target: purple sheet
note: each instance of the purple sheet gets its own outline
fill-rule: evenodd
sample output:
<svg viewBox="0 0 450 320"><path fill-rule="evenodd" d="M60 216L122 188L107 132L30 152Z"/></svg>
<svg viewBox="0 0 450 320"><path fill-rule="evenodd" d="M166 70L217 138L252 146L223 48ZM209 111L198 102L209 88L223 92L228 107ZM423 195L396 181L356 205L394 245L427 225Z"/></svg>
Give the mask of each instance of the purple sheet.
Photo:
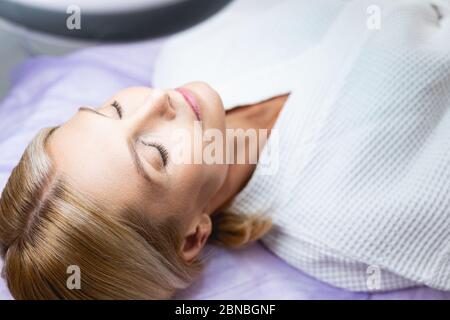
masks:
<svg viewBox="0 0 450 320"><path fill-rule="evenodd" d="M0 189L2 189L11 170L23 151L28 142L41 127L55 125L67 119L82 104L96 106L118 90L129 86L150 85L153 67L161 42L145 42L144 43L115 46L103 46L80 51L74 54L59 58L51 57L43 57L30 60L15 70L13 74L13 87L6 99L0 103ZM240 250L227 250L211 246L207 248L206 255L208 259L204 273L189 289L179 293L176 298L193 299L450 299L450 292L443 292L422 287L378 294L354 293L329 286L310 277L291 267L272 254L259 243ZM0 298L5 299L11 298L2 279L0 283Z"/></svg>

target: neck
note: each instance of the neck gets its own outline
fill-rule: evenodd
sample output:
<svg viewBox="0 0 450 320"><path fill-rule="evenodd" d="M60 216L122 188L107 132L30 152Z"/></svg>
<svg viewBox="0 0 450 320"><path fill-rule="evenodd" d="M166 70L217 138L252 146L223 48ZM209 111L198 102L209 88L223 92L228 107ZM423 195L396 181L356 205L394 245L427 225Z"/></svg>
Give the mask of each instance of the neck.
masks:
<svg viewBox="0 0 450 320"><path fill-rule="evenodd" d="M226 208L233 198L243 189L250 179L256 167L256 164L249 163L249 159L253 158L258 158L264 146L265 141L256 148L251 148L247 138L245 143L239 144L235 134L231 140L227 142L228 146L234 148L235 160L229 166L227 176L224 183L219 191L214 198L209 207L208 212L212 214ZM260 129L266 129L269 136L279 114L289 95L282 95L256 104L237 107L227 112L226 119L226 125L227 129L241 129L245 131L249 129L254 129L257 134L257 141L259 142ZM245 154L245 164L237 164L236 154Z"/></svg>

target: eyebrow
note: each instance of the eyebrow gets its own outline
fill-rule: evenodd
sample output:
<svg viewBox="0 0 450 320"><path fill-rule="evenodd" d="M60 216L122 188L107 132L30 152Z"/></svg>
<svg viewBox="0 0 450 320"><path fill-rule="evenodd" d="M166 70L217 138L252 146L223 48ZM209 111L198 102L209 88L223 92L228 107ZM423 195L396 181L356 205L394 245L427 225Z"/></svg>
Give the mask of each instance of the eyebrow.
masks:
<svg viewBox="0 0 450 320"><path fill-rule="evenodd" d="M129 150L132 157L133 162L137 171L139 175L148 181L148 182L153 183L145 169L142 161L136 150L135 146L135 142L131 139L128 139L127 143L128 147Z"/></svg>
<svg viewBox="0 0 450 320"><path fill-rule="evenodd" d="M150 178L145 169L142 161L138 154L136 149L135 147L135 143L132 139L128 139L127 144L130 153L135 167L139 175L149 182L153 182ZM84 111L101 116L105 117L109 117L93 109L85 107L81 107L80 106L79 111Z"/></svg>
<svg viewBox="0 0 450 320"><path fill-rule="evenodd" d="M107 117L106 115L99 112L97 110L85 107L81 107L80 106L79 111L84 111L96 114L97 115L104 116L102 117Z"/></svg>

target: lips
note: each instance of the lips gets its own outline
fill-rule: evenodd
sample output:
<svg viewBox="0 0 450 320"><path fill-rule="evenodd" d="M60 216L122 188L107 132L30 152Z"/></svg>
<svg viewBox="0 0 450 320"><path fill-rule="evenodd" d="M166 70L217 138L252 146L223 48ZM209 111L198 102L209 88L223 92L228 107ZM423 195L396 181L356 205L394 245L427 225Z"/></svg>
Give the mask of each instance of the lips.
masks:
<svg viewBox="0 0 450 320"><path fill-rule="evenodd" d="M190 90L183 88L176 88L178 89L174 89L178 92L183 96L190 106L195 114L198 121L201 121L201 118L200 107L194 95Z"/></svg>

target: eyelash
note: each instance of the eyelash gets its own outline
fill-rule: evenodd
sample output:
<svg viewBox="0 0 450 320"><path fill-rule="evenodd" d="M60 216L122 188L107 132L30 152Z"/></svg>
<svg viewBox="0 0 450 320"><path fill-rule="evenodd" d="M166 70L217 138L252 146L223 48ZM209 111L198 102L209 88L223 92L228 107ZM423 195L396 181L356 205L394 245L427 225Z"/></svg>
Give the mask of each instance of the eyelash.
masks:
<svg viewBox="0 0 450 320"><path fill-rule="evenodd" d="M152 147L156 148L159 152L163 161L163 166L166 167L169 159L169 155L167 150L162 144L156 143L149 143L141 140L141 141L143 145Z"/></svg>
<svg viewBox="0 0 450 320"><path fill-rule="evenodd" d="M167 150L162 144L156 143L148 143L144 141L141 140L141 141L143 145L152 147L156 148L159 152L161 156L163 162L163 166L166 167L169 159L169 155ZM119 116L119 118L122 118L123 113L123 109L121 105L116 101L111 102L111 106L115 108Z"/></svg>
<svg viewBox="0 0 450 320"><path fill-rule="evenodd" d="M121 105L116 101L113 101L111 105L111 106L115 108L119 116L119 118L122 118L123 113L123 109Z"/></svg>

